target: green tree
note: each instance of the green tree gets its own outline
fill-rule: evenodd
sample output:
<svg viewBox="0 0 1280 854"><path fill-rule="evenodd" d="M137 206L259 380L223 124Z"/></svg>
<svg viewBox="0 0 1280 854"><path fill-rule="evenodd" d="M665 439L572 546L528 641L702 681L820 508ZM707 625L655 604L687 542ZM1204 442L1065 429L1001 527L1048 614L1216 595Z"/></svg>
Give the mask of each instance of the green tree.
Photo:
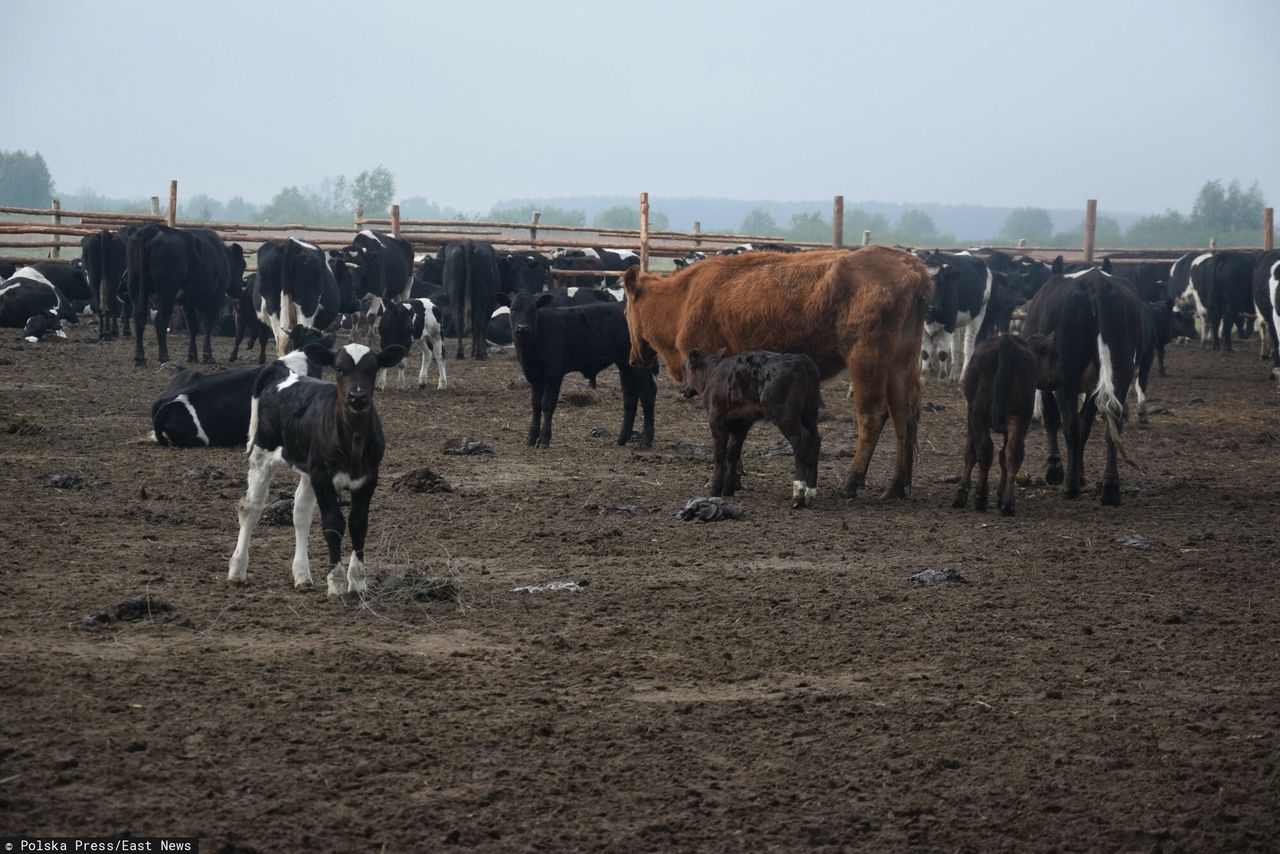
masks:
<svg viewBox="0 0 1280 854"><path fill-rule="evenodd" d="M934 238L937 233L936 225L932 219L925 211L917 209L909 209L902 212L894 229L896 238L901 242L909 243Z"/></svg>
<svg viewBox="0 0 1280 854"><path fill-rule="evenodd" d="M19 149L18 151L0 151L0 202L13 206L47 208L55 192L54 184L43 156L38 151L31 155Z"/></svg>
<svg viewBox="0 0 1280 854"><path fill-rule="evenodd" d="M196 220L207 222L220 220L223 215L224 207L222 203L206 194L197 194L181 203L180 212L183 219Z"/></svg>
<svg viewBox="0 0 1280 854"><path fill-rule="evenodd" d="M264 222L279 224L317 223L323 219L325 213L316 203L315 199L302 193L297 186L290 186L282 189L261 212L261 217Z"/></svg>
<svg viewBox="0 0 1280 854"><path fill-rule="evenodd" d="M775 236L780 234L781 232L772 214L763 208L754 208L744 218L741 228L741 233L748 235L756 235Z"/></svg>
<svg viewBox="0 0 1280 854"><path fill-rule="evenodd" d="M1013 210L1009 213L998 237L1011 241L1025 238L1031 244L1041 244L1050 240L1053 234L1053 222L1047 210L1033 207L1021 207Z"/></svg>
<svg viewBox="0 0 1280 854"><path fill-rule="evenodd" d="M1201 237L1221 237L1236 232L1243 232L1260 226L1265 200L1256 181L1246 190L1242 190L1238 180L1234 180L1224 189L1221 180L1212 180L1203 185L1194 202L1190 219L1193 227Z"/></svg>
<svg viewBox="0 0 1280 854"><path fill-rule="evenodd" d="M638 208L623 205L619 205L607 209L597 214L593 219L592 225L603 228L630 229L640 229L640 216ZM665 213L651 211L649 221L649 228L655 230L666 230L669 226L669 218Z"/></svg>
<svg viewBox="0 0 1280 854"><path fill-rule="evenodd" d="M352 203L363 205L364 216L379 216L388 214L395 192L395 183L393 174L380 164L372 170L365 170L358 174L350 184L350 198ZM345 187L345 179L341 175L338 180L341 187Z"/></svg>
<svg viewBox="0 0 1280 854"><path fill-rule="evenodd" d="M882 214L872 213L860 208L845 209L844 216L844 231L843 238L845 245L854 246L861 245L865 231L870 231L872 242L884 243L891 239L889 220ZM830 231L827 235L818 239L826 241L830 238Z"/></svg>
<svg viewBox="0 0 1280 854"><path fill-rule="evenodd" d="M823 219L820 212L794 213L784 235L791 240L810 242L823 242L830 241L832 236L832 227L830 223Z"/></svg>

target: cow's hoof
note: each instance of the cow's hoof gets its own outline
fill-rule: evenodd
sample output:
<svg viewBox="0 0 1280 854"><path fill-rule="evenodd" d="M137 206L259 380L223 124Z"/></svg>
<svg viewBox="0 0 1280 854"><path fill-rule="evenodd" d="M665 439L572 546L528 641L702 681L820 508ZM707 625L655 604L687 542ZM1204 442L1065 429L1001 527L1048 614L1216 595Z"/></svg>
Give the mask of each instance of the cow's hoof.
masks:
<svg viewBox="0 0 1280 854"><path fill-rule="evenodd" d="M1064 497L1068 499L1074 499L1080 496L1081 490L1079 486L1072 485L1074 486L1068 486L1064 493Z"/></svg>
<svg viewBox="0 0 1280 854"><path fill-rule="evenodd" d="M1048 485L1061 485L1064 481L1064 470L1060 463L1051 463L1046 467L1045 474L1045 480Z"/></svg>
<svg viewBox="0 0 1280 854"><path fill-rule="evenodd" d="M309 578L301 581L295 581L294 586L295 591L300 592L309 592L314 590L315 586L312 579Z"/></svg>
<svg viewBox="0 0 1280 854"><path fill-rule="evenodd" d="M1011 517L1015 515L1015 508L1013 504L1006 504L1000 508L1001 514L1004 516Z"/></svg>
<svg viewBox="0 0 1280 854"><path fill-rule="evenodd" d="M951 505L955 509L962 509L966 506L968 497L967 491L958 491Z"/></svg>
<svg viewBox="0 0 1280 854"><path fill-rule="evenodd" d="M146 359L136 359L135 357L134 363L135 367L145 367L146 363Z"/></svg>
<svg viewBox="0 0 1280 854"><path fill-rule="evenodd" d="M1121 495L1118 483L1109 483L1104 485L1101 500L1102 505L1107 506L1119 506L1121 503Z"/></svg>

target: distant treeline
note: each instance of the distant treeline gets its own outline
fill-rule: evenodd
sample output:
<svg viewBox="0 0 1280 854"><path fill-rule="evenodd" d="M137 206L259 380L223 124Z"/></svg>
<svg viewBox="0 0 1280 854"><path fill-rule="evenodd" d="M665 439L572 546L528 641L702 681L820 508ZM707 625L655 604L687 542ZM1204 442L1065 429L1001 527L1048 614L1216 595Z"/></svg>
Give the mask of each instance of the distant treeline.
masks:
<svg viewBox="0 0 1280 854"><path fill-rule="evenodd" d="M864 230L870 230L874 242L919 246L948 246L1025 241L1031 246L1078 247L1083 243L1083 211L1075 210L926 204L914 205L866 201L845 205L844 242L850 246L861 242ZM1264 197L1257 181L1243 189L1239 181L1210 180L1203 185L1186 214L1173 210L1145 216L1133 213L1099 214L1096 241L1100 247L1206 246L1211 238L1223 246L1260 246ZM358 203L369 217L386 217L396 194L395 176L382 165L362 171L349 181L344 175L323 179L317 185L283 187L266 203L247 202L241 195L223 201L204 194L178 198L180 220L350 225ZM697 220L703 230L776 237L782 240L826 242L832 238L831 201L773 202L690 197L655 200L650 217L651 229L689 231ZM542 224L635 229L640 225L635 198L613 196L500 201L487 212L466 212L414 195L398 202L404 219L529 221L536 210ZM0 204L46 208L56 192L53 179L40 152L0 151ZM131 212L149 212L149 198L110 198L87 188L59 196L65 209Z"/></svg>

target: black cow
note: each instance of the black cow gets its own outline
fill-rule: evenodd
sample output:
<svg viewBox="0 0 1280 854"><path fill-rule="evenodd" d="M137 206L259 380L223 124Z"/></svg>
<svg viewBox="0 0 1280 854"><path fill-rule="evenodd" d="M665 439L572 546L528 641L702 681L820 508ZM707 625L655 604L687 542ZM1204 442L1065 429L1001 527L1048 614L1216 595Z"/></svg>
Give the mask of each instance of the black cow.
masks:
<svg viewBox="0 0 1280 854"><path fill-rule="evenodd" d="M58 337L67 337L62 330L62 321L78 324L78 318L71 303L63 292L33 267L24 267L17 270L0 284L0 327L23 329L23 338L33 344L50 332Z"/></svg>
<svg viewBox="0 0 1280 854"><path fill-rule="evenodd" d="M228 582L240 585L246 582L250 537L265 504L274 471L284 463L302 473L294 498L295 552L292 567L295 588L308 588L312 583L307 547L311 524L317 504L322 514L322 528L329 552L328 594L361 593L368 587L363 556L371 498L376 487L385 444L381 423L372 401L376 370L391 367L404 356L399 346L375 353L364 345L351 343L336 353L322 345L310 344L303 350L313 363L336 370L337 383L301 377L279 362L260 370L252 392L247 489L239 508L240 529L236 548L229 562ZM338 497L339 491L351 491L350 527L352 554L347 571L340 566L340 549L345 525Z"/></svg>
<svg viewBox="0 0 1280 854"><path fill-rule="evenodd" d="M685 364L685 384L690 391L701 395L715 445L714 468L710 494L732 496L741 486L741 456L743 444L753 424L763 418L776 426L791 445L794 453L794 477L792 487L792 506L797 509L810 506L817 497L817 472L820 449L818 418L821 379L816 363L806 354L787 354L764 351L749 351L729 356L717 356L694 349L688 353Z"/></svg>
<svg viewBox="0 0 1280 854"><path fill-rule="evenodd" d="M657 387L650 367L633 367L629 364L630 338L623 305L617 302L562 308L550 308L553 298L550 293L508 295L500 292L498 302L509 307L516 353L523 372L531 387L532 422L526 439L529 446L550 447L551 424L564 376L570 372L580 372L590 381L611 364L618 368L624 397L624 416L616 444L624 444L632 437L638 401L644 407L644 424L641 434L641 446L651 447L654 433L653 414Z"/></svg>
<svg viewBox="0 0 1280 854"><path fill-rule="evenodd" d="M15 273L17 268L14 263L0 260L0 281L7 279Z"/></svg>
<svg viewBox="0 0 1280 854"><path fill-rule="evenodd" d="M258 318L272 330L277 344L277 353L284 353L284 342L295 325L310 329L324 330L337 318L341 310L341 297L337 281L324 252L317 247L294 238L264 242L257 252L258 266L256 285L258 296L253 305Z"/></svg>
<svg viewBox="0 0 1280 854"><path fill-rule="evenodd" d="M551 297L549 307L563 307L613 302L617 300L613 291L596 288L572 286L540 292ZM500 305L493 313L487 326L486 339L493 344L501 346L509 346L513 343L510 320L510 309L505 305ZM596 387L594 377L589 382L592 388Z"/></svg>
<svg viewBox="0 0 1280 854"><path fill-rule="evenodd" d="M586 272L604 271L604 265L598 257L588 257L581 255L563 255L558 257L553 255L549 263L549 286L554 289L562 288L572 285L592 287L601 286L604 282L603 276L556 276L557 271Z"/></svg>
<svg viewBox="0 0 1280 854"><path fill-rule="evenodd" d="M237 360L241 344L247 334L249 338L247 347L251 349L257 345L259 349L258 365L265 364L265 350L268 340L273 338L272 328L259 317L257 308L261 303L258 274L256 272L244 278L239 295L236 299L235 312L235 338L233 348L228 360L233 363Z"/></svg>
<svg viewBox="0 0 1280 854"><path fill-rule="evenodd" d="M922 355L922 371L929 372L936 360L936 371L943 377L954 376L958 380L962 374L955 373L953 335L957 328L965 327L961 373L967 364L982 331L994 280L993 274L982 259L968 253L949 253L936 251L919 253L935 282L935 293L926 319Z"/></svg>
<svg viewBox="0 0 1280 854"><path fill-rule="evenodd" d="M367 296L371 299L364 315L367 335L372 339L372 319L380 315L382 301L393 299L403 300L409 297L413 283L413 253L411 244L405 239L381 232L363 230L357 234L350 245L340 251L341 257L353 272L352 280L354 297L359 301Z"/></svg>
<svg viewBox="0 0 1280 854"><path fill-rule="evenodd" d="M410 299L434 299L435 295L443 290L443 251L433 255L425 255L413 275L410 293Z"/></svg>
<svg viewBox="0 0 1280 854"><path fill-rule="evenodd" d="M81 240L81 256L91 292L92 303L99 320L99 338L115 338L121 334L119 323L122 314L124 318L124 335L129 336L129 314L124 299L126 292L122 286L127 264L127 241L122 233L110 231L104 228L95 234L86 236Z"/></svg>
<svg viewBox="0 0 1280 854"><path fill-rule="evenodd" d="M249 366L210 374L187 370L180 372L151 404L152 440L163 446L192 447L244 447L248 439L253 388L261 367ZM311 363L303 352L294 351L278 360L295 373L316 378L321 375L320 367Z"/></svg>
<svg viewBox="0 0 1280 854"><path fill-rule="evenodd" d="M1270 358L1272 365L1271 377L1280 381L1280 301L1280 251L1272 250L1260 254L1256 257L1252 279L1252 290L1255 307L1264 327L1261 336L1263 358Z"/></svg>
<svg viewBox="0 0 1280 854"><path fill-rule="evenodd" d="M965 508L972 486L972 474L975 463L979 469L975 505L977 511L986 511L988 504L988 482L994 451L991 433L1006 437L1000 456L1000 481L997 492L997 507L1005 515L1015 515L1016 481L1025 453L1025 439L1031 422L1037 389L1049 389L1054 383L1053 340L1039 335L1029 341L1017 335L1002 335L985 340L977 346L963 379L967 410L966 440L963 466L953 507Z"/></svg>
<svg viewBox="0 0 1280 854"><path fill-rule="evenodd" d="M1232 352L1232 326L1240 322L1241 337L1247 337L1246 326L1240 319L1252 313L1254 308L1253 291L1253 279L1258 253L1247 251L1221 251L1213 255L1205 264L1209 295L1206 314L1213 350L1221 348ZM1221 327L1222 341L1219 340L1219 327Z"/></svg>
<svg viewBox="0 0 1280 854"><path fill-rule="evenodd" d="M1167 299L1170 276L1170 265L1166 262L1130 262L1115 267L1135 288L1144 302L1158 302ZM1122 254L1107 255L1107 260L1114 262L1119 257L1126 257Z"/></svg>
<svg viewBox="0 0 1280 854"><path fill-rule="evenodd" d="M551 267L550 259L536 252L503 253L497 257L501 283L500 290L509 294L520 293L538 293L547 287Z"/></svg>
<svg viewBox="0 0 1280 854"><path fill-rule="evenodd" d="M232 289L232 282L239 283L244 271L243 254L238 244L225 245L216 232L209 229L172 229L162 225L150 224L135 231L128 237L128 289L133 305L135 328L135 365L144 365L143 335L152 297L156 300L155 330L160 362L168 362L167 333L174 306L180 302L187 320L190 334L187 361L196 362L196 343L201 319L205 321L203 362L213 363L211 340L213 323L222 304L222 297Z"/></svg>
<svg viewBox="0 0 1280 854"><path fill-rule="evenodd" d="M464 240L450 243L443 248L444 284L453 316L455 333L458 337L457 358L464 359L464 338L470 333L472 358L477 359L487 358L486 328L495 306L495 295L500 293L500 276L496 255L491 245L483 242Z"/></svg>
<svg viewBox="0 0 1280 854"><path fill-rule="evenodd" d="M1058 260L1052 277L1028 305L1025 332L1053 336L1053 355L1058 384L1054 395L1042 395L1045 426L1050 446L1045 479L1052 484L1062 483L1064 478L1058 440L1059 429L1063 429L1067 447L1066 498L1077 498L1083 486L1083 451L1096 416L1101 412L1106 426L1107 459L1101 500L1104 505L1120 505L1117 453L1128 459L1120 440L1125 417L1125 400L1134 376L1136 361L1143 337L1141 300L1130 282L1109 273L1110 264L1065 276ZM1082 412L1078 410L1078 394L1087 394Z"/></svg>

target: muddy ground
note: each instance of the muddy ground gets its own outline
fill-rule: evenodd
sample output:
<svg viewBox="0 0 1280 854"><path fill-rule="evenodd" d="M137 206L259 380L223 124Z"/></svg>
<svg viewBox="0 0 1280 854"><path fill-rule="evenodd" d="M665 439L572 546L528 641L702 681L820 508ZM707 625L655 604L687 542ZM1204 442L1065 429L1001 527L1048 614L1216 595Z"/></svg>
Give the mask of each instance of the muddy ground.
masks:
<svg viewBox="0 0 1280 854"><path fill-rule="evenodd" d="M616 373L602 376L598 393L567 382L551 450L526 449L527 390L511 354L449 364L450 389L390 391L378 397L389 448L372 514L370 570L385 581L368 603L291 589L291 528L260 527L244 589L224 584L246 464L237 450L173 450L146 444L148 403L173 373L132 367L128 343L96 343L86 327L67 341L28 346L10 329L0 335L0 481L5 505L0 583L0 832L200 836L204 851L431 850L449 843L489 850L851 849L1060 850L1275 850L1280 814L1277 726L1280 721L1280 402L1253 350L1229 355L1176 347L1151 399L1169 410L1126 435L1143 472L1124 471L1124 505L1115 510L1041 486L1021 489L1018 518L950 509L963 432L963 402L955 387L930 383L924 399L945 408L924 415L914 494L906 504L837 497L852 444L851 410L839 384L827 386L818 506L790 510L790 458L749 455L745 520L700 526L674 518L711 470L699 408L661 377L655 449L618 448L591 428L616 431L621 407ZM173 613L85 628L84 617L144 591L172 605ZM455 493L418 494L392 485L397 475L427 465L453 483ZM970 583L915 587L908 577L931 566L957 568ZM493 445L493 456L445 456L446 440L471 436ZM557 580L580 581L581 592L513 593L513 588ZM870 480L886 485L893 447L882 443ZM778 434L765 424L753 431L748 452L775 447ZM1044 465L1044 438L1036 432L1027 453L1034 474ZM321 579L324 545L317 525L312 534L313 572ZM1099 445L1087 450L1090 481L1100 478ZM225 468L226 478L184 477L197 467ZM456 585L430 601L424 580ZM291 495L294 478L280 474L272 491ZM1132 533L1151 541L1148 550L1119 544ZM49 480L65 473L81 479L65 490Z"/></svg>

